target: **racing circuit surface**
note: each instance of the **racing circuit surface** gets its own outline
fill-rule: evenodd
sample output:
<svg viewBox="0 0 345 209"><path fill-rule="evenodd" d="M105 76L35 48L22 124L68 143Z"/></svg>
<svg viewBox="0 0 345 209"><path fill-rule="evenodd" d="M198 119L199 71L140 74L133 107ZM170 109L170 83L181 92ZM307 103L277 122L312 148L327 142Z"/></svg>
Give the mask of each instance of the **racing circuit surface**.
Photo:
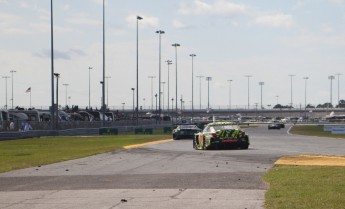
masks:
<svg viewBox="0 0 345 209"><path fill-rule="evenodd" d="M50 165L19 170L0 174L0 208L158 208L241 208L246 209L263 208L264 196L267 186L262 180L262 176L273 166L275 161L283 156L301 154L344 155L345 145L345 140L327 138L287 135L288 125L285 129L277 130L268 130L266 125L258 128L250 128L246 130L250 137L250 146L248 150L217 150L197 151L192 149L192 140L179 140L109 153Z"/></svg>

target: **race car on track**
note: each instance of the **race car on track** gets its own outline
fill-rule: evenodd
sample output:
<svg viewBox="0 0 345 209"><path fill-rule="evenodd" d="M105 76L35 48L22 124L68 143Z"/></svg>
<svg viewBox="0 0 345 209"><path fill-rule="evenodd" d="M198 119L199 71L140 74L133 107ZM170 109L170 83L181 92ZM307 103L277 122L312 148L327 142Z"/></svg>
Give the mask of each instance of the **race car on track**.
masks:
<svg viewBox="0 0 345 209"><path fill-rule="evenodd" d="M213 148L218 149L225 147L228 148L235 148L248 149L249 145L249 136L242 130L241 130L239 126L234 123L230 122L216 122L207 124L201 133L200 132L194 135L193 144L193 148L199 150L204 150Z"/></svg>
<svg viewBox="0 0 345 209"><path fill-rule="evenodd" d="M202 130L195 125L178 125L173 131L172 133L173 137L174 140L183 139L193 139L195 133L197 133L201 131Z"/></svg>
<svg viewBox="0 0 345 209"><path fill-rule="evenodd" d="M274 122L269 124L268 125L268 129L276 129L285 128L285 124L281 122Z"/></svg>
<svg viewBox="0 0 345 209"><path fill-rule="evenodd" d="M282 127L277 123L272 123L268 124L268 129L279 129Z"/></svg>

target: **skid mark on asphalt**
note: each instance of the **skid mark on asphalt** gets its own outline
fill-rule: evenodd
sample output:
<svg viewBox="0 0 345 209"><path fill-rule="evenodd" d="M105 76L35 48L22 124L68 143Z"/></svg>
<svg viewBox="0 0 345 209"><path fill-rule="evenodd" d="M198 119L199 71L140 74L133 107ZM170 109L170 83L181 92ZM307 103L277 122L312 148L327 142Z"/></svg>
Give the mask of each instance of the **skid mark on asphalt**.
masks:
<svg viewBox="0 0 345 209"><path fill-rule="evenodd" d="M345 166L345 156L334 156L314 155L295 155L291 156L286 156L281 158L275 162L275 164L280 165L302 165L321 166Z"/></svg>

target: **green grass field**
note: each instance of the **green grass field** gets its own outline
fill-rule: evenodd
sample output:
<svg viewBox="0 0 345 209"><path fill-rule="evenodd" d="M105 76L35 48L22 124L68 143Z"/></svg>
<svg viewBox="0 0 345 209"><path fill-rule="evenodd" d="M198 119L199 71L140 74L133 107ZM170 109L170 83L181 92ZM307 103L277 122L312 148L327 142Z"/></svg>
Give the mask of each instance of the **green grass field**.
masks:
<svg viewBox="0 0 345 209"><path fill-rule="evenodd" d="M345 138L345 134L337 135L333 135L329 132L324 132L323 129L323 125L294 125L290 131L291 134L303 135L314 136L326 137L335 138Z"/></svg>
<svg viewBox="0 0 345 209"><path fill-rule="evenodd" d="M266 200L265 205L266 209L345 209L345 167L327 166L301 166L277 165L265 175L264 179L269 185L269 189L266 195ZM345 135L332 135L331 133L323 131L323 126L311 125L298 125L293 127L289 132L293 134L324 137L339 138L345 138Z"/></svg>
<svg viewBox="0 0 345 209"><path fill-rule="evenodd" d="M17 140L7 141L0 141L0 172L4 172L16 169L24 168L42 165L79 158L112 151L123 149L124 146L172 138L170 134L166 135L127 135L105 136L79 137L55 137L37 138Z"/></svg>
<svg viewBox="0 0 345 209"><path fill-rule="evenodd" d="M266 209L345 209L345 167L331 167L309 166L293 166L279 165L268 172L264 179L269 185L269 190L266 194L266 200L265 205Z"/></svg>

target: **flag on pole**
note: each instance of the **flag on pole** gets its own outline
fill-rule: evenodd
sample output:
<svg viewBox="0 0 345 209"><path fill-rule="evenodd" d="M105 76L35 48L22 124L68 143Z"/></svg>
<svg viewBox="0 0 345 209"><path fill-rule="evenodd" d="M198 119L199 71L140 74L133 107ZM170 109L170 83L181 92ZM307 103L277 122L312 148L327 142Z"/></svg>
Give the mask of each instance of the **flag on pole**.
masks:
<svg viewBox="0 0 345 209"><path fill-rule="evenodd" d="M29 87L26 91L25 93L30 93L31 91L31 87Z"/></svg>

